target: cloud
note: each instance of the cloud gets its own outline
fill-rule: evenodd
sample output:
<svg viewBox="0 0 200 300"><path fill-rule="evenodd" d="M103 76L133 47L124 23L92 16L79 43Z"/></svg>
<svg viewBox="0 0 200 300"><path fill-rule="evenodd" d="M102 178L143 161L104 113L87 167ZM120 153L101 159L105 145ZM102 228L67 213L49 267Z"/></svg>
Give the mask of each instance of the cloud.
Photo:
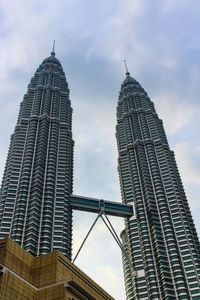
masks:
<svg viewBox="0 0 200 300"><path fill-rule="evenodd" d="M178 101L175 97L177 96L175 95L169 95L171 94L167 92L166 91L164 95L157 96L158 99L155 100L156 107L158 112L158 114L164 121L165 128L168 134L175 134L178 130L184 127L190 123L192 119L196 112L194 105L192 105L187 101Z"/></svg>
<svg viewBox="0 0 200 300"><path fill-rule="evenodd" d="M192 214L198 234L200 239L200 224L199 220L200 208L199 196L200 192L200 167L199 169L200 163L200 145L195 143L195 144L190 141L185 142L180 142L174 145L174 148L179 169L186 193L187 198L189 202L191 208Z"/></svg>
<svg viewBox="0 0 200 300"><path fill-rule="evenodd" d="M178 163L180 170L181 176L182 174L183 179L186 184L191 184L199 187L200 189L200 168L199 170L200 162L200 147L199 145L195 145L191 143L187 142L180 142L182 143L177 143L174 147L175 152Z"/></svg>
<svg viewBox="0 0 200 300"><path fill-rule="evenodd" d="M98 273L102 272L101 273L105 275L105 281L107 282L111 282L117 285L118 281L119 273L120 273L120 269L116 267L112 267L108 266L109 267L99 267L98 269ZM100 278L99 281L101 281Z"/></svg>

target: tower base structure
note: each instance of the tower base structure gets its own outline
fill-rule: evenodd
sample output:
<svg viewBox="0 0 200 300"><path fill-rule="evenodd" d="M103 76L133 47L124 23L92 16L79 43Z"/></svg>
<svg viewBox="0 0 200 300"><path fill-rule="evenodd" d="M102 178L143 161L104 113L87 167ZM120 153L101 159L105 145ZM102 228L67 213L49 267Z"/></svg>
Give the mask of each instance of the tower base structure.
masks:
<svg viewBox="0 0 200 300"><path fill-rule="evenodd" d="M7 300L17 299L24 300L106 300L115 300L113 298L62 254L58 251L54 251L45 255L34 257L10 239L0 239L0 300Z"/></svg>

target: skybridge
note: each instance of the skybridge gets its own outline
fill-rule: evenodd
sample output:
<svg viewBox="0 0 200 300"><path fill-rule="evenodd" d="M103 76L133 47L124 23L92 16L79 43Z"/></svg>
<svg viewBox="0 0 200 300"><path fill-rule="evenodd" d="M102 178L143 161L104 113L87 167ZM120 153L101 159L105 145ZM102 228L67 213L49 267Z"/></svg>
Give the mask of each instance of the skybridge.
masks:
<svg viewBox="0 0 200 300"><path fill-rule="evenodd" d="M110 201L101 199L87 197L75 195L71 195L70 198L70 203L71 207L75 210L78 210L90 212L99 213L100 211L104 211L106 215L116 216L120 217L127 218L131 217L133 214L133 206L128 204L124 204L117 202Z"/></svg>

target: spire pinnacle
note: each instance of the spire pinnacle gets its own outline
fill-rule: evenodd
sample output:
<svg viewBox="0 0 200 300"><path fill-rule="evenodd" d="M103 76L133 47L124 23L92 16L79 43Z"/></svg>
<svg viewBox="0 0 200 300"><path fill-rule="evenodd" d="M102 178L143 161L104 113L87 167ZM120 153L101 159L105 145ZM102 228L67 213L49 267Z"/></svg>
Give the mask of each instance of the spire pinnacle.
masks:
<svg viewBox="0 0 200 300"><path fill-rule="evenodd" d="M55 56L55 39L53 43L53 48L51 54L53 56Z"/></svg>
<svg viewBox="0 0 200 300"><path fill-rule="evenodd" d="M124 60L126 72L127 77L129 75L131 74L129 73L127 65L126 60Z"/></svg>

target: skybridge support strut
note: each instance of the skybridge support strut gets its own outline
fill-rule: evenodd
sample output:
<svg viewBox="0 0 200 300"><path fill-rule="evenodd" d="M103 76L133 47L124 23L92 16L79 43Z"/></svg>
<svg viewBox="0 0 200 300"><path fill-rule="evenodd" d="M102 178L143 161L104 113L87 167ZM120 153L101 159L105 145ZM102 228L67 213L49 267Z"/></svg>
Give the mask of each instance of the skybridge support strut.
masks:
<svg viewBox="0 0 200 300"><path fill-rule="evenodd" d="M137 274L133 267L133 266L129 257L115 230L107 216L103 208L99 211L99 212L91 227L90 228L83 241L73 260L74 263L76 260L88 237L98 220L100 217L112 235L114 239L120 248L122 252L126 258L129 264L131 272L132 273L133 273L135 277ZM104 218L105 216L105 220Z"/></svg>
<svg viewBox="0 0 200 300"><path fill-rule="evenodd" d="M98 215L90 228L80 247L78 251L77 252L77 253L74 258L73 261L74 263L79 254L89 235L95 225L99 218L102 214L104 212L100 211Z"/></svg>

